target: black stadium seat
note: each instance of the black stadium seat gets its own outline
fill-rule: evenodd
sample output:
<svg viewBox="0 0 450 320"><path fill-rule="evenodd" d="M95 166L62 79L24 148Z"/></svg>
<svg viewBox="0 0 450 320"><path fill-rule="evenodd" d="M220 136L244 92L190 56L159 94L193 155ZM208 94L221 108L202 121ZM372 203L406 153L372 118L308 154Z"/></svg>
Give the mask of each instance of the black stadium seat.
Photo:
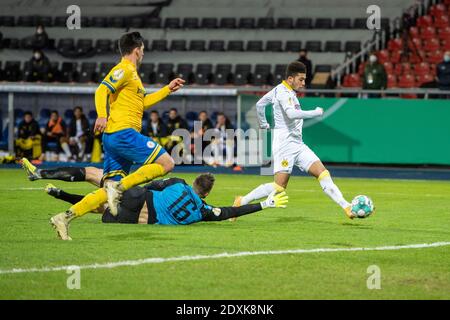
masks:
<svg viewBox="0 0 450 320"><path fill-rule="evenodd" d="M53 21L52 17L48 16L38 16L37 19L37 24L43 25L43 26L47 27L51 27L53 25Z"/></svg>
<svg viewBox="0 0 450 320"><path fill-rule="evenodd" d="M236 28L236 18L222 18L220 21L220 28L226 28L230 29L231 28Z"/></svg>
<svg viewBox="0 0 450 320"><path fill-rule="evenodd" d="M304 29L308 29L312 28L312 19L310 18L298 18L296 21L295 28Z"/></svg>
<svg viewBox="0 0 450 320"><path fill-rule="evenodd" d="M332 66L330 65L316 65L314 71L315 73L320 72L331 72L332 68Z"/></svg>
<svg viewBox="0 0 450 320"><path fill-rule="evenodd" d="M208 51L224 51L225 49L225 45L223 40L211 40L209 43Z"/></svg>
<svg viewBox="0 0 450 320"><path fill-rule="evenodd" d="M153 40L152 45L152 50L155 51L167 51L167 40Z"/></svg>
<svg viewBox="0 0 450 320"><path fill-rule="evenodd" d="M186 40L172 40L170 50L173 51L186 51Z"/></svg>
<svg viewBox="0 0 450 320"><path fill-rule="evenodd" d="M166 84L170 82L173 78L174 76L173 69L174 65L170 63L162 63L158 65L158 68L155 77L155 83L160 84Z"/></svg>
<svg viewBox="0 0 450 320"><path fill-rule="evenodd" d="M74 39L72 38L63 38L61 39L60 39L57 45L57 49L60 54L64 56L74 51L75 49L74 43Z"/></svg>
<svg viewBox="0 0 450 320"><path fill-rule="evenodd" d="M188 17L184 18L182 27L188 29L194 29L199 27L199 19L194 17Z"/></svg>
<svg viewBox="0 0 450 320"><path fill-rule="evenodd" d="M260 86L269 84L271 73L271 65L269 64L257 64L255 67L255 71L253 75L253 84L256 86Z"/></svg>
<svg viewBox="0 0 450 320"><path fill-rule="evenodd" d="M107 18L105 17L93 17L90 22L90 26L95 27L97 27L102 28L107 26Z"/></svg>
<svg viewBox="0 0 450 320"><path fill-rule="evenodd" d="M266 46L266 51L277 52L283 51L282 50L282 41L275 40L273 41L267 41Z"/></svg>
<svg viewBox="0 0 450 320"><path fill-rule="evenodd" d="M239 86L248 84L251 79L251 65L249 64L237 64L235 68L234 79L233 83L235 84L233 85Z"/></svg>
<svg viewBox="0 0 450 320"><path fill-rule="evenodd" d="M193 64L188 64L182 63L177 65L177 72L176 77L179 77L185 80L187 84L191 84L193 81Z"/></svg>
<svg viewBox="0 0 450 320"><path fill-rule="evenodd" d="M218 24L218 22L217 18L213 18L205 17L207 18L203 18L201 22L201 27L204 28L217 28Z"/></svg>
<svg viewBox="0 0 450 320"><path fill-rule="evenodd" d="M124 19L121 17L111 17L108 22L108 26L114 28L122 28L124 25ZM127 19L126 19L127 21L129 20Z"/></svg>
<svg viewBox="0 0 450 320"><path fill-rule="evenodd" d="M353 28L358 29L366 29L367 27L367 18L356 18L354 19Z"/></svg>
<svg viewBox="0 0 450 320"><path fill-rule="evenodd" d="M111 49L112 43L110 39L97 39L95 47L97 55L98 54L102 54L111 52Z"/></svg>
<svg viewBox="0 0 450 320"><path fill-rule="evenodd" d="M98 81L102 81L115 65L115 63L101 63L100 66L98 76Z"/></svg>
<svg viewBox="0 0 450 320"><path fill-rule="evenodd" d="M65 27L66 25L67 17L63 16L57 16L59 17L55 17L54 22L53 26L54 25L56 27Z"/></svg>
<svg viewBox="0 0 450 320"><path fill-rule="evenodd" d="M7 81L13 81L13 82L22 80L22 72L20 68L21 63L19 62L21 61L6 61L5 66L3 73L4 73L3 78Z"/></svg>
<svg viewBox="0 0 450 320"><path fill-rule="evenodd" d="M345 44L345 52L349 52L356 53L360 51L361 51L361 42L359 41L347 41Z"/></svg>
<svg viewBox="0 0 450 320"><path fill-rule="evenodd" d="M244 46L243 41L237 40L232 40L228 42L227 50L230 51L243 51Z"/></svg>
<svg viewBox="0 0 450 320"><path fill-rule="evenodd" d="M224 85L230 83L231 78L232 74L231 72L232 68L232 64L218 64L216 67L216 71L214 75L214 83L217 85Z"/></svg>
<svg viewBox="0 0 450 320"><path fill-rule="evenodd" d="M137 29L139 28L143 28L144 26L144 19L141 17L134 17L130 19L129 20L129 22L128 27ZM128 20L128 19L125 19L125 23Z"/></svg>
<svg viewBox="0 0 450 320"><path fill-rule="evenodd" d="M289 29L293 28L294 23L292 18L284 17L286 18L279 18L277 22L277 28L284 29Z"/></svg>
<svg viewBox="0 0 450 320"><path fill-rule="evenodd" d="M93 46L93 40L91 39L79 39L77 42L77 51L78 55L84 55L93 56L95 53Z"/></svg>
<svg viewBox="0 0 450 320"><path fill-rule="evenodd" d="M287 65L283 65L277 64L275 67L275 68L271 84L274 85L281 83L281 81L285 78L285 74Z"/></svg>
<svg viewBox="0 0 450 320"><path fill-rule="evenodd" d="M166 28L173 29L180 28L180 18L166 18L164 22L164 27Z"/></svg>
<svg viewBox="0 0 450 320"><path fill-rule="evenodd" d="M202 85L206 85L210 83L211 81L212 75L212 71L213 69L212 64L198 64L196 70L194 74L194 82L197 84Z"/></svg>
<svg viewBox="0 0 450 320"><path fill-rule="evenodd" d="M308 51L315 52L321 52L322 50L322 45L321 41L307 41L305 45L305 49Z"/></svg>
<svg viewBox="0 0 450 320"><path fill-rule="evenodd" d="M288 41L286 42L285 51L290 52L299 52L301 49L301 41Z"/></svg>
<svg viewBox="0 0 450 320"><path fill-rule="evenodd" d="M162 24L161 18L155 17L151 17L153 18L148 18L144 19L144 27L149 28L161 28L161 24Z"/></svg>
<svg viewBox="0 0 450 320"><path fill-rule="evenodd" d="M154 64L152 63L143 63L139 68L138 73L139 71L139 77L140 77L142 82L145 83L153 83L154 79Z"/></svg>
<svg viewBox="0 0 450 320"><path fill-rule="evenodd" d="M95 81L96 62L84 62L81 64L81 68L80 75L78 81L82 83L92 82Z"/></svg>
<svg viewBox="0 0 450 320"><path fill-rule="evenodd" d="M315 24L315 28L320 29L330 29L332 26L332 19L330 18L317 18Z"/></svg>
<svg viewBox="0 0 450 320"><path fill-rule="evenodd" d="M13 16L2 16L0 22L1 23L0 25L3 26L8 26L10 27L15 26L15 17Z"/></svg>
<svg viewBox="0 0 450 320"><path fill-rule="evenodd" d="M257 22L256 27L262 29L270 29L274 28L275 22L273 18L265 17L261 18L258 18Z"/></svg>
<svg viewBox="0 0 450 320"><path fill-rule="evenodd" d="M205 51L206 45L206 44L205 40L191 40L190 43L189 50L192 51Z"/></svg>
<svg viewBox="0 0 450 320"><path fill-rule="evenodd" d="M263 50L263 45L262 41L256 40L249 40L247 44L246 51L248 51L259 52Z"/></svg>
<svg viewBox="0 0 450 320"><path fill-rule="evenodd" d="M244 29L251 29L255 27L255 18L245 17L241 18L240 18L238 27Z"/></svg>
<svg viewBox="0 0 450 320"><path fill-rule="evenodd" d="M351 28L351 19L349 18L336 18L334 24L334 28L339 29L347 29Z"/></svg>
<svg viewBox="0 0 450 320"><path fill-rule="evenodd" d="M61 82L72 82L76 80L77 76L77 63L67 62L63 62L61 68L61 70L59 80Z"/></svg>
<svg viewBox="0 0 450 320"><path fill-rule="evenodd" d="M31 27L36 26L37 23L36 16L19 16L17 20L17 26L27 27Z"/></svg>
<svg viewBox="0 0 450 320"><path fill-rule="evenodd" d="M341 42L339 41L326 41L325 46L324 52L341 52Z"/></svg>

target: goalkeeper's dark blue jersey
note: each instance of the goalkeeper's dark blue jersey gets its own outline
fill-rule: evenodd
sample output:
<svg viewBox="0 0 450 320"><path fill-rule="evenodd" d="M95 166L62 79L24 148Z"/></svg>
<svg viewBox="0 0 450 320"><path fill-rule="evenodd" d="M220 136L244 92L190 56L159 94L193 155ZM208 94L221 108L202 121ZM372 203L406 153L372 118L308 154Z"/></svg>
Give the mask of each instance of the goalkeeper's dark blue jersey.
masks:
<svg viewBox="0 0 450 320"><path fill-rule="evenodd" d="M156 214L156 224L170 225L189 224L201 221L203 217L202 213L210 212L213 208L202 201L202 200L195 192L192 187L186 184L184 180L171 178L166 181L162 180L159 187L156 181L145 187L152 192L153 209Z"/></svg>

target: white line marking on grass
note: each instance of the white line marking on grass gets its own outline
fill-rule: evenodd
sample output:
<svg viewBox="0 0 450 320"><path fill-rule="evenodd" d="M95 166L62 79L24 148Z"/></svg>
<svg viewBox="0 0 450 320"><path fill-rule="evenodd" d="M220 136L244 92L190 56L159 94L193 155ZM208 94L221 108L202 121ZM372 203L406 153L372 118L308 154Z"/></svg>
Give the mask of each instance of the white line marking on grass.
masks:
<svg viewBox="0 0 450 320"><path fill-rule="evenodd" d="M65 271L69 268L75 267L81 269L109 269L126 266L135 266L147 264L154 264L170 262L186 261L205 260L240 257L250 256L271 255L297 254L312 253L341 252L368 251L383 251L409 249L416 249L436 247L449 246L450 242L434 242L436 243L431 243L391 246L372 247L366 248L361 247L349 248L327 248L305 249L276 250L274 251L248 251L232 253L228 253L226 252L217 254L207 255L181 256L164 258L160 257L104 263L98 263L86 265L72 265L53 267L27 268L19 268L0 270L0 274L30 273L41 272Z"/></svg>

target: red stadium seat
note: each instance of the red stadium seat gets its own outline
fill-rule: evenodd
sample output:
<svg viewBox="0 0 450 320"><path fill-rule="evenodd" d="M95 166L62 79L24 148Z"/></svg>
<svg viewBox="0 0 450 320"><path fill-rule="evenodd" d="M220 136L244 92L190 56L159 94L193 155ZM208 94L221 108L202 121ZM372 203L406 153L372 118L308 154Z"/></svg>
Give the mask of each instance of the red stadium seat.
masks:
<svg viewBox="0 0 450 320"><path fill-rule="evenodd" d="M409 62L414 64L419 63L425 60L426 52L422 50L417 50L419 51L415 51L410 55L409 60Z"/></svg>
<svg viewBox="0 0 450 320"><path fill-rule="evenodd" d="M349 74L344 77L343 87L361 87L362 85L361 77L357 74L353 73L355 74Z"/></svg>
<svg viewBox="0 0 450 320"><path fill-rule="evenodd" d="M424 27L431 26L433 25L433 21L432 17L428 15L426 15L419 17L417 20L417 26L421 28Z"/></svg>
<svg viewBox="0 0 450 320"><path fill-rule="evenodd" d="M447 9L445 5L443 4L435 4L437 5L433 5L430 9L429 12L432 16L436 17L444 15L447 15Z"/></svg>
<svg viewBox="0 0 450 320"><path fill-rule="evenodd" d="M440 28L438 31L438 35L439 39L444 40L450 39L450 26L448 26L444 28Z"/></svg>
<svg viewBox="0 0 450 320"><path fill-rule="evenodd" d="M388 49L389 51L400 50L403 48L403 43L402 39L398 38L393 39L389 40L388 45Z"/></svg>
<svg viewBox="0 0 450 320"><path fill-rule="evenodd" d="M392 63L388 61L387 61L383 63L383 65L387 74L393 74L394 71L394 67Z"/></svg>
<svg viewBox="0 0 450 320"><path fill-rule="evenodd" d="M425 39L423 48L424 46L425 51L435 51L440 49L440 41L436 38L431 38L429 39Z"/></svg>
<svg viewBox="0 0 450 320"><path fill-rule="evenodd" d="M441 49L445 51L450 51L450 38L446 40L442 40L442 44Z"/></svg>
<svg viewBox="0 0 450 320"><path fill-rule="evenodd" d="M429 74L430 72L430 67L429 63L426 62L422 62L414 65L414 70L416 75Z"/></svg>
<svg viewBox="0 0 450 320"><path fill-rule="evenodd" d="M399 81L398 82L398 86L401 88L412 88L416 87L416 82L414 76L410 74L403 74L402 76L398 77Z"/></svg>
<svg viewBox="0 0 450 320"><path fill-rule="evenodd" d="M392 74L388 74L387 77L387 87L390 88L397 88L397 79L396 75Z"/></svg>
<svg viewBox="0 0 450 320"><path fill-rule="evenodd" d="M400 77L404 74L410 74L411 72L411 65L409 62L405 62L403 63L399 63L395 65L395 70L394 68L395 74L396 75Z"/></svg>
<svg viewBox="0 0 450 320"><path fill-rule="evenodd" d="M427 27L421 28L421 38L424 39L434 38L436 35L436 31L434 27L429 26Z"/></svg>
<svg viewBox="0 0 450 320"><path fill-rule="evenodd" d="M420 38L416 37L412 38L411 38L409 43L409 47L414 50L414 48L421 50L422 48L422 40Z"/></svg>
<svg viewBox="0 0 450 320"><path fill-rule="evenodd" d="M449 17L446 15L442 15L444 16L437 16L435 19L434 26L437 28L444 28L448 26L449 26Z"/></svg>
<svg viewBox="0 0 450 320"><path fill-rule="evenodd" d="M411 27L410 26L409 33L410 37L415 38L420 36L419 28L415 26Z"/></svg>
<svg viewBox="0 0 450 320"><path fill-rule="evenodd" d="M381 50L377 52L378 61L381 63L383 63L389 61L390 57L389 51L387 50Z"/></svg>
<svg viewBox="0 0 450 320"><path fill-rule="evenodd" d="M428 73L427 74L423 74L419 75L416 76L416 84L419 86L421 86L426 83L433 82L434 80L434 76Z"/></svg>
<svg viewBox="0 0 450 320"><path fill-rule="evenodd" d="M441 62L442 62L443 58L443 52L442 52L439 50L435 51L432 51L428 52L426 59L427 62L437 64Z"/></svg>
<svg viewBox="0 0 450 320"><path fill-rule="evenodd" d="M402 51L400 50L394 50L396 51L392 51L390 57L390 62L391 62L395 64L395 63L399 63L401 59L402 53Z"/></svg>
<svg viewBox="0 0 450 320"><path fill-rule="evenodd" d="M361 62L358 67L358 72L357 72L361 77L364 73L366 63L365 62Z"/></svg>

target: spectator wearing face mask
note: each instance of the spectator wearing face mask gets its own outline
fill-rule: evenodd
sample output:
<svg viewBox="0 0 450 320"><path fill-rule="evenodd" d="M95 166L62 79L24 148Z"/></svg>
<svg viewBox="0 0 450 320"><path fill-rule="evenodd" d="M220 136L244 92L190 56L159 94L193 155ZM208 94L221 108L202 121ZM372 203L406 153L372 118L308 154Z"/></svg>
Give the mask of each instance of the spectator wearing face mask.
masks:
<svg viewBox="0 0 450 320"><path fill-rule="evenodd" d="M32 58L29 61L25 71L25 76L26 80L31 82L40 81L48 82L50 75L50 63L48 59L40 49L34 50Z"/></svg>
<svg viewBox="0 0 450 320"><path fill-rule="evenodd" d="M369 57L369 61L366 65L364 70L363 83L363 89L374 90L384 90L387 85L387 75L383 65L379 63L376 55L373 52ZM378 96L380 95L375 95Z"/></svg>
<svg viewBox="0 0 450 320"><path fill-rule="evenodd" d="M446 51L443 58L443 61L437 65L437 78L438 86L440 90L450 90L450 51Z"/></svg>
<svg viewBox="0 0 450 320"><path fill-rule="evenodd" d="M31 36L27 37L22 40L22 47L26 49L43 49L47 48L49 43L49 39L43 25L38 25L36 28L35 34Z"/></svg>
<svg viewBox="0 0 450 320"><path fill-rule="evenodd" d="M307 50L303 49L299 51L299 57L297 61L302 62L306 67L306 78L305 83L306 81L306 87L310 87L309 86L312 80L312 64L311 60L307 58L307 54L308 54Z"/></svg>

